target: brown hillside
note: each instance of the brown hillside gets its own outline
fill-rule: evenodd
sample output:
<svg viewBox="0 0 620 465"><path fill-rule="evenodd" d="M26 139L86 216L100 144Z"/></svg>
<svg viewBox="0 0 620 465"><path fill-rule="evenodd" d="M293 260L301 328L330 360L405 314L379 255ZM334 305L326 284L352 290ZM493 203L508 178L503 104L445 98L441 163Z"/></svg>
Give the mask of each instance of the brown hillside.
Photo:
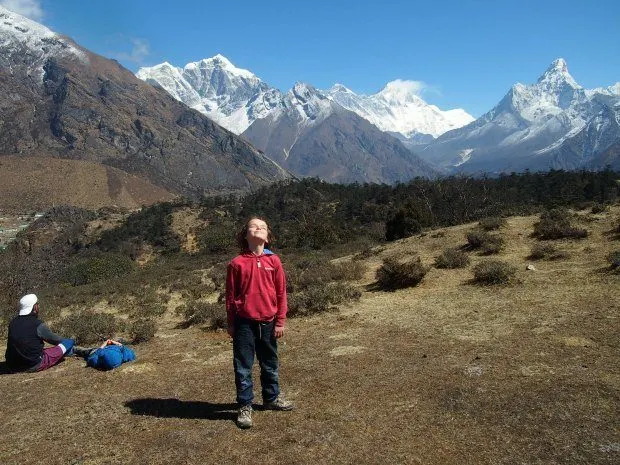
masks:
<svg viewBox="0 0 620 465"><path fill-rule="evenodd" d="M506 249L496 257L518 267L516 281L506 286L479 286L471 283L473 265L492 258L469 252L472 262L466 269L431 269L418 287L391 292L368 291L377 267L385 256L404 258L419 254L427 266L446 247L462 246L473 224L441 229L371 250L362 261L369 269L365 279L357 283L364 292L360 302L334 312L289 320L285 345L281 345L281 382L297 410L285 413L260 411L260 389L256 383L255 427L244 431L235 426L232 350L227 333L175 327L174 305L184 302L180 292L172 292L168 312L159 318L160 328L154 340L136 347L138 360L107 373L85 368L82 360L72 358L44 373L0 376L0 415L6 426L0 429L0 464L233 464L256 463L281 464L618 464L620 456L620 275L611 273L605 257L610 251L620 249L620 243L610 231L617 225L620 205L602 214L581 213L581 225L591 232L587 239L552 241L566 255L562 259L531 262L527 257L537 240L530 236L536 217L514 217L500 233L506 240ZM106 301L100 307L118 311ZM525 270L533 262L536 270Z"/></svg>
<svg viewBox="0 0 620 465"><path fill-rule="evenodd" d="M162 188L154 185L145 179L114 168L96 163L76 160L30 157L21 157L1 156L0 161L0 211L42 211L57 205L71 205L89 209L96 209L106 206L115 206L133 209L174 198L174 195Z"/></svg>
<svg viewBox="0 0 620 465"><path fill-rule="evenodd" d="M8 38L0 43L0 95L6 96L0 105L0 154L39 156L92 161L147 178L153 183L169 191L196 198L204 194L250 191L258 186L290 178L289 174L258 151L245 140L222 128L207 117L177 101L164 91L145 83L114 61L92 53L64 37L43 40L27 27L11 26L19 15L4 10L1 26Z"/></svg>

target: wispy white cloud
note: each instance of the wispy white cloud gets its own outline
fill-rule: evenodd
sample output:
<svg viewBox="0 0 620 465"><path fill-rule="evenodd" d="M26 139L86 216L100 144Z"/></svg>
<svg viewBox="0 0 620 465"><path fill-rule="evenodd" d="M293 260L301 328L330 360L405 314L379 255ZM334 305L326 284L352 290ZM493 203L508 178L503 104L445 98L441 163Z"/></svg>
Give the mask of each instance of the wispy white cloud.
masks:
<svg viewBox="0 0 620 465"><path fill-rule="evenodd" d="M132 63L138 65L142 65L150 54L150 45L148 40L139 38L128 38L132 48L130 52L112 52L108 54L117 60Z"/></svg>
<svg viewBox="0 0 620 465"><path fill-rule="evenodd" d="M0 5L1 5L12 11L35 21L40 21L43 19L44 15L40 0L0 0Z"/></svg>
<svg viewBox="0 0 620 465"><path fill-rule="evenodd" d="M421 81L407 80L397 79L390 82L386 85L386 89L395 92L419 95L428 87L427 84Z"/></svg>
<svg viewBox="0 0 620 465"><path fill-rule="evenodd" d="M380 92L403 96L408 95L416 95L420 97L424 95L432 94L441 95L440 89L436 86L428 84L422 81L408 80L397 79L387 83L383 90Z"/></svg>

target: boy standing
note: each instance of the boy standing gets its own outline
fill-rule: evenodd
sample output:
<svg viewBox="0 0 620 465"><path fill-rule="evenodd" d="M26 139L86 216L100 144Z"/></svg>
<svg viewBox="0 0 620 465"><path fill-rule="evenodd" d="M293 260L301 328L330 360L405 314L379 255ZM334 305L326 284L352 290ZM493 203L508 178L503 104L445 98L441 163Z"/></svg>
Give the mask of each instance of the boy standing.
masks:
<svg viewBox="0 0 620 465"><path fill-rule="evenodd" d="M281 410L293 410L293 404L283 399L279 389L277 339L284 335L287 303L285 275L279 257L266 248L273 238L266 222L259 218L254 217L248 221L237 237L242 253L233 259L228 266L226 284L226 301L228 332L233 339L234 366L237 400L239 407L237 423L240 428L248 428L252 426L252 409L253 393L252 370L255 354L260 366L263 404L264 409Z"/></svg>

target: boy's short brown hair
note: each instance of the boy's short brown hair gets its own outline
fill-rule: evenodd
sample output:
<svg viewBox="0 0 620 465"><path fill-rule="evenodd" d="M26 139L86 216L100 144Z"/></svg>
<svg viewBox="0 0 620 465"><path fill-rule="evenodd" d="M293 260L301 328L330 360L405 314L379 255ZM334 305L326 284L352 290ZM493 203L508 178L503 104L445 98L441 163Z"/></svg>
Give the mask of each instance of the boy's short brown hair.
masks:
<svg viewBox="0 0 620 465"><path fill-rule="evenodd" d="M264 244L267 249L275 239L274 235L272 233L268 223L265 219L259 216L250 216L242 228L237 234L237 243L241 251L245 251L249 249L249 245L247 239L248 227L249 223L253 220L260 220L264 222L267 226L267 233L268 231L267 242Z"/></svg>

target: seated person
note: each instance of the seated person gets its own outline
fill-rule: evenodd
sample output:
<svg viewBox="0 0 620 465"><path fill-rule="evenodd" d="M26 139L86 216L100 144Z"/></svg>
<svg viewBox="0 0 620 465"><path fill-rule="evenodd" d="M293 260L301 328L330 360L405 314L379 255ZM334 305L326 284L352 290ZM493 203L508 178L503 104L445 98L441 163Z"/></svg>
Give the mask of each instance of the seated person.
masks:
<svg viewBox="0 0 620 465"><path fill-rule="evenodd" d="M9 369L14 372L35 372L44 370L57 364L66 355L70 355L74 344L73 339L64 339L53 333L45 323L38 318L39 310L38 300L36 294L29 294L21 297L19 313L9 324L8 331L7 346L5 356L6 363ZM44 342L54 345L44 349Z"/></svg>
<svg viewBox="0 0 620 465"><path fill-rule="evenodd" d="M99 348L74 348L74 354L85 358L87 362L87 366L103 370L109 370L117 367L126 362L135 360L135 354L133 350L125 346L121 343L111 339L107 339Z"/></svg>

